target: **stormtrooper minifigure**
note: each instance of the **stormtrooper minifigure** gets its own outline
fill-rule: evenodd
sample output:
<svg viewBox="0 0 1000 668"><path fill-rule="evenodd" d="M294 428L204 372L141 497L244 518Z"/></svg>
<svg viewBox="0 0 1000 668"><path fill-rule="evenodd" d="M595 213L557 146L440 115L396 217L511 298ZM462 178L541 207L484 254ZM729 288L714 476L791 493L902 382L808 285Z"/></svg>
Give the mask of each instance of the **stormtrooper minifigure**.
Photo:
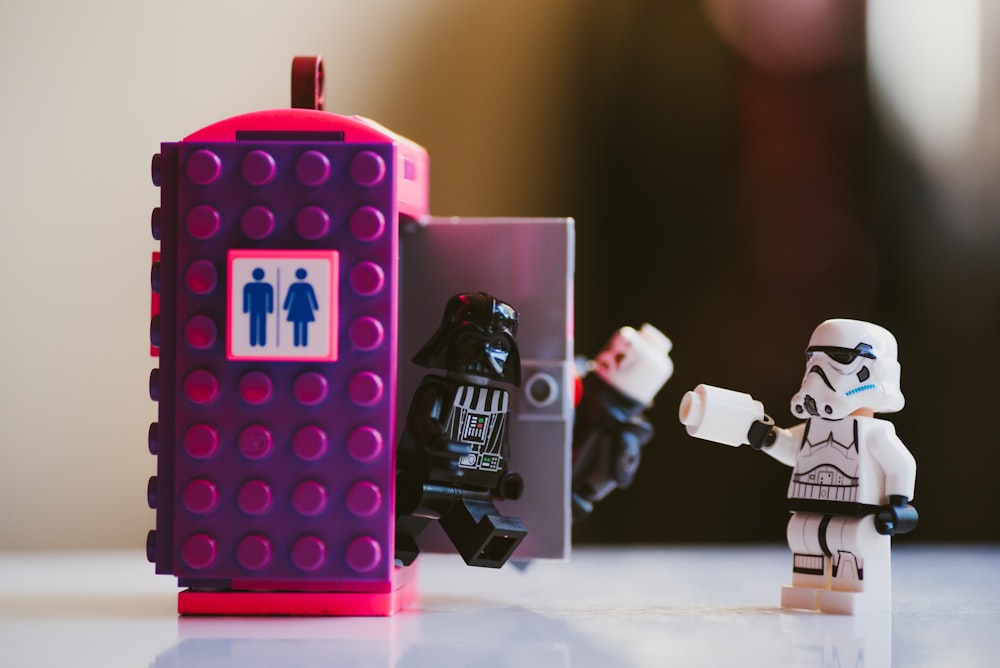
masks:
<svg viewBox="0 0 1000 668"><path fill-rule="evenodd" d="M891 609L890 536L910 532L919 518L910 503L914 493L916 463L888 421L876 418L875 413L896 412L903 407L896 339L888 330L876 325L856 320L836 319L823 322L814 330L806 352L806 371L799 390L791 400L792 413L806 421L789 429L776 428L759 403L747 395L704 385L685 395L679 414L690 435L735 446L747 443L794 468L787 494L792 515L786 535L793 554L792 585L782 588L781 607L844 614L887 612Z"/></svg>

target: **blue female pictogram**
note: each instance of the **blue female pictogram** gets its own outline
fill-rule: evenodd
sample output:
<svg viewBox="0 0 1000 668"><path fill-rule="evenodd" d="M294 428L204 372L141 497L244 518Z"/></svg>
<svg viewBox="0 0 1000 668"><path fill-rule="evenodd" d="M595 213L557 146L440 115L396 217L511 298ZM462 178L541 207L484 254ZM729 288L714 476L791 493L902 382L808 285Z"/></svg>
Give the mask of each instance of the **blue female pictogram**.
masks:
<svg viewBox="0 0 1000 668"><path fill-rule="evenodd" d="M294 323L294 346L308 346L308 323L315 320L314 312L319 309L319 305L315 293L311 284L305 281L307 273L303 267L296 270L295 275L298 280L289 287L282 308L287 311L287 321Z"/></svg>

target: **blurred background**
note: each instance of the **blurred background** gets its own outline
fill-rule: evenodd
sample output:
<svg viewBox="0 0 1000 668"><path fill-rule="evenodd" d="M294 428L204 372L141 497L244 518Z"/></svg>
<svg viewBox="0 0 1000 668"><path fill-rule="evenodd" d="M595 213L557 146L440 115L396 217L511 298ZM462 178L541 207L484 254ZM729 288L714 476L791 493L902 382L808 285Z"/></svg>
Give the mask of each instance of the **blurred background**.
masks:
<svg viewBox="0 0 1000 668"><path fill-rule="evenodd" d="M688 438L676 417L680 396L700 381L752 393L781 425L792 424L788 403L802 376L805 345L814 326L827 317L855 317L884 324L899 340L906 408L890 418L918 461L916 501L922 519L912 541L1000 541L1000 434L993 423L1000 397L1000 5L982 0L725 0L683 1L511 0L501 3L431 0L175 2L4 0L0 10L0 549L141 546L154 518L145 505L146 481L156 467L146 448L146 430L156 411L146 392L148 373L149 214L160 198L149 178L149 159L163 141L174 141L211 122L246 111L288 106L288 67L294 54L322 53L327 65L327 109L367 116L427 147L432 159L432 211L438 215L572 216L577 220L576 341L578 354L593 355L616 327L651 322L673 338L676 371L648 415L657 429L633 488L613 494L574 534L576 542L783 542L788 468L747 448L735 450Z"/></svg>

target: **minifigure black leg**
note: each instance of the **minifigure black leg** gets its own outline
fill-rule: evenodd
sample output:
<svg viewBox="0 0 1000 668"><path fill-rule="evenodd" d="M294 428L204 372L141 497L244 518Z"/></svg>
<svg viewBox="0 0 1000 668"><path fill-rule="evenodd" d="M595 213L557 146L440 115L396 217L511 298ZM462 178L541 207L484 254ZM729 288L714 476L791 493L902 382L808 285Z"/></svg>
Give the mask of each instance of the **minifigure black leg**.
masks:
<svg viewBox="0 0 1000 668"><path fill-rule="evenodd" d="M518 518L502 516L494 505L481 501L465 500L455 504L449 512L440 518L440 524L454 545L468 565L491 568L499 568L503 566L526 535L527 531Z"/></svg>
<svg viewBox="0 0 1000 668"><path fill-rule="evenodd" d="M405 515L396 518L395 542L395 560L406 566L411 565L420 552L416 539L430 521L428 518Z"/></svg>

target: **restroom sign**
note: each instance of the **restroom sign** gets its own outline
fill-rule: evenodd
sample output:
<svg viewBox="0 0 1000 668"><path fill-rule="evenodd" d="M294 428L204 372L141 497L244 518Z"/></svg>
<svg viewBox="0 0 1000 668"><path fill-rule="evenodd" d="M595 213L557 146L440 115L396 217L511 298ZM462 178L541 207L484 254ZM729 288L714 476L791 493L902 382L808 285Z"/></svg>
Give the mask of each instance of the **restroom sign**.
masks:
<svg viewBox="0 0 1000 668"><path fill-rule="evenodd" d="M338 251L229 250L228 255L227 358L231 360L303 361L337 361L338 285Z"/></svg>

